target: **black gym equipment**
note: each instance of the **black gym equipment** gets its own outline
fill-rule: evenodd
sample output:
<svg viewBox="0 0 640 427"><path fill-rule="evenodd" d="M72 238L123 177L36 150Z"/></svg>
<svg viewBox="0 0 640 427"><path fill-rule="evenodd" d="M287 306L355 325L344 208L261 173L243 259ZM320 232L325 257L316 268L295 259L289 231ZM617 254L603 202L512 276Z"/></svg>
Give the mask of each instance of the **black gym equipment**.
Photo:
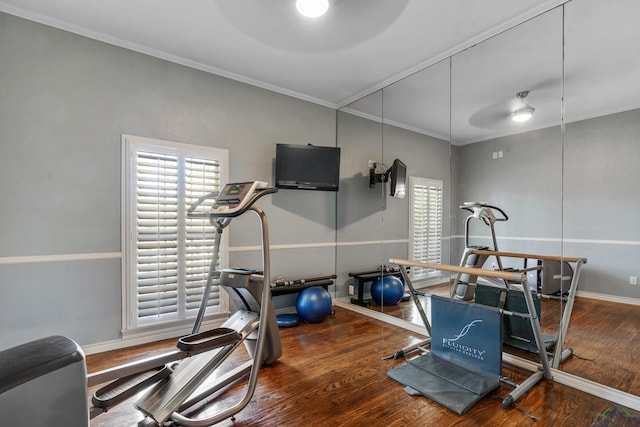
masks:
<svg viewBox="0 0 640 427"><path fill-rule="evenodd" d="M364 299L364 288L366 283L373 282L379 278L390 276L401 278L400 268L396 266L382 265L378 269L359 272L349 272L349 277L353 279L354 285L357 286L357 298L353 297L351 299L351 303L364 307L369 307L372 303L372 299Z"/></svg>
<svg viewBox="0 0 640 427"><path fill-rule="evenodd" d="M70 339L60 336L53 336L20 345L0 352L0 410L3 426L87 426L89 422L85 357L81 348Z"/></svg>
<svg viewBox="0 0 640 427"><path fill-rule="evenodd" d="M260 367L274 362L280 357L282 350L269 284L270 270L268 227L266 215L255 203L259 198L278 191L261 182L253 181L227 184L220 193L210 193L197 200L188 210L188 216L208 219L215 227L214 252L205 289L191 335L181 338L175 351L88 375L83 352L77 344L65 337L48 337L0 352L0 410L7 425L68 425L79 426L88 425L89 417L93 418L141 391L149 389L134 405L147 416L139 426L159 426L174 422L184 426L208 426L233 416L247 406L255 391ZM229 269L217 272L221 234L232 219L249 211L256 213L261 223L263 274L259 275L252 270ZM238 309L218 328L203 332L199 331L208 304L209 294L216 279ZM192 414L199 411L230 386L245 378L247 382L243 395L236 403L225 407L206 419L191 418ZM223 372L221 365L242 342L251 358L229 372ZM88 411L86 387L106 383L92 398L93 407ZM207 199L215 199L209 212L197 212L197 208ZM208 388L194 396L195 391L206 382Z"/></svg>

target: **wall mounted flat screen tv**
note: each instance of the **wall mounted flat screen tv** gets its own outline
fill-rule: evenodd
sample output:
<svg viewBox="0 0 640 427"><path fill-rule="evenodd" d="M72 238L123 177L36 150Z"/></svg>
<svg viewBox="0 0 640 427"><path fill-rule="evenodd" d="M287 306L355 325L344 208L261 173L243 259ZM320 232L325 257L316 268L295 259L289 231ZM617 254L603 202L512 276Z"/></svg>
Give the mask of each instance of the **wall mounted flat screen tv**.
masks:
<svg viewBox="0 0 640 427"><path fill-rule="evenodd" d="M286 189L297 189L331 191L338 191L339 183L340 148L310 145L276 144L275 187Z"/></svg>
<svg viewBox="0 0 640 427"><path fill-rule="evenodd" d="M390 195L394 197L404 199L406 192L406 172L407 168L405 164L399 159L395 159L390 169L391 180L390 187Z"/></svg>

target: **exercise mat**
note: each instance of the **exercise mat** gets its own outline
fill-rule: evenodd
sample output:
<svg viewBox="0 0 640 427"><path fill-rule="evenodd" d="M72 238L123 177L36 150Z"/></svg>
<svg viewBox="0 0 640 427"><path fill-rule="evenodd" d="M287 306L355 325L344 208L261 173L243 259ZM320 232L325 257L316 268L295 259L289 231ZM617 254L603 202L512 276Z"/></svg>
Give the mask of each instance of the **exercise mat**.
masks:
<svg viewBox="0 0 640 427"><path fill-rule="evenodd" d="M436 296L431 296L432 332L431 351L408 361L403 365L388 372L391 378L461 415L467 412L472 406L489 393L498 388L502 365L502 316L499 310L491 307L463 302Z"/></svg>

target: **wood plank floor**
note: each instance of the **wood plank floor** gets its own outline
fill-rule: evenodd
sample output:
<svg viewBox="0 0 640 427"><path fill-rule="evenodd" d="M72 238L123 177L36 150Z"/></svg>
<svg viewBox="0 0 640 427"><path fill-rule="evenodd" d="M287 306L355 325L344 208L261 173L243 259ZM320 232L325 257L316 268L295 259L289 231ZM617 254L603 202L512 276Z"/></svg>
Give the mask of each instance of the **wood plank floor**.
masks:
<svg viewBox="0 0 640 427"><path fill-rule="evenodd" d="M483 426L543 426L640 425L640 415L636 418L634 410L616 411L617 405L558 384L545 381L538 385L519 401L520 407L540 420L535 421L516 408L503 410L499 398L486 397L462 417L425 398L409 396L400 385L386 375L388 370L405 362L401 360L382 360L383 356L390 354L420 338L405 330L338 307L335 313L322 323L301 325L294 328L280 330L284 353L277 362L261 371L258 387L251 403L237 415L235 421L225 420L218 425L253 426ZM572 373L586 373L597 382L615 378L613 386L623 386L632 393L640 394L640 387L636 377L637 355L619 356L611 353L617 338L611 332L636 336L640 310L623 311L618 304L597 302L597 320L589 300L576 302L574 317L567 342L585 357L596 356L596 362L577 359L569 361ZM88 356L87 363L90 372L173 348L176 341L171 340L130 349ZM142 417L133 407L133 399L92 420L91 426L120 426L135 425ZM527 374L505 366L503 374L513 381L521 382ZM495 392L495 397L505 396L511 389L503 385ZM590 336L597 333L607 336L595 345ZM213 409L207 409L200 415L206 417ZM233 397L240 391L232 390L229 394ZM621 414L628 419L615 419ZM609 409L608 415L598 417Z"/></svg>
<svg viewBox="0 0 640 427"><path fill-rule="evenodd" d="M562 363L562 370L629 393L640 395L640 376L637 372L640 361L640 352L636 346L640 337L640 306L576 297L564 348L572 348L575 356ZM551 334L557 334L562 308L558 301L543 299L540 319L543 332ZM423 325L413 302L409 301L390 307L381 308L374 305L371 309L414 323ZM448 296L449 290L448 284L422 289L428 296L432 294ZM424 305L428 305L426 297L420 297ZM532 358L516 351L511 351L520 356Z"/></svg>

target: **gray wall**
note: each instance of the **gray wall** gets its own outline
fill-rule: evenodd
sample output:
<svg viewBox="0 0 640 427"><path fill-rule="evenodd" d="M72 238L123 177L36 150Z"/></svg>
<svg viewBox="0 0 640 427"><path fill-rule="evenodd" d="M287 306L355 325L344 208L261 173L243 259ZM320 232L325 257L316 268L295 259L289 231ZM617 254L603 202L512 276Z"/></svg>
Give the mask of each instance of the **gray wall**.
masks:
<svg viewBox="0 0 640 427"><path fill-rule="evenodd" d="M625 112L569 124L566 129L565 146L563 212L563 239L564 253L571 256L575 254L589 258L579 288L585 291L632 298L640 298L640 287L629 285L629 276L640 276L640 229L638 222L640 207L640 128L640 109Z"/></svg>
<svg viewBox="0 0 640 427"><path fill-rule="evenodd" d="M455 233L458 237L454 246L457 251L453 258L459 261L464 243L464 220L470 213L459 208L465 201L484 201L503 209L509 217L508 222L497 222L495 226L500 250L561 255L562 219L562 143L559 128L549 128L457 147L457 184L455 212ZM478 220L471 220L470 225L470 244L492 246L489 228ZM501 151L504 157L495 159L492 155ZM512 267L522 267L518 264Z"/></svg>
<svg viewBox="0 0 640 427"><path fill-rule="evenodd" d="M341 297L348 296L349 272L361 272L373 270L385 263L383 249L381 243L383 236L383 215L386 199L383 195L384 190L382 184L376 184L375 188L369 188L369 179L368 160L382 162L382 124L378 122L340 111L337 120L337 141L341 148L340 189L337 196L337 205L339 214L337 218L336 283L336 296Z"/></svg>
<svg viewBox="0 0 640 427"><path fill-rule="evenodd" d="M335 146L335 111L327 108L102 43L0 13L0 196L1 239L0 244L0 322L3 326L2 348L49 334L64 334L84 345L120 339L121 319L121 258L101 255L121 252L121 133L229 149L231 180L259 179L272 182L275 144L279 142ZM290 276L332 274L335 267L335 248L313 245L335 241L335 193L287 191L285 190L260 203L270 218L271 244L286 246L272 252L272 274ZM242 219L230 226L230 247L259 245L259 229L255 218ZM259 251L231 252L231 265L260 266ZM20 263L31 256L55 256L71 253L71 261ZM87 254L99 258L85 261L73 259ZM286 249L290 244L304 244L309 248Z"/></svg>
<svg viewBox="0 0 640 427"><path fill-rule="evenodd" d="M388 185L376 184L374 189L369 187L368 160L382 161L388 168L397 157L407 165L407 176L417 176L442 180L445 194L443 236L449 237L449 210L451 189L449 147L448 142L392 126L385 125L344 112L339 112L337 123L338 143L342 150L341 173L341 186L338 196L337 251L337 297L348 296L348 285L352 283L347 273L374 270L383 264L387 264L390 257L406 258L408 254L408 223L409 219L408 196L404 199L390 198ZM444 262L448 262L449 246L446 238L443 250ZM371 244L376 241L384 243Z"/></svg>
<svg viewBox="0 0 640 427"><path fill-rule="evenodd" d="M638 225L640 169L637 165L640 161L640 109L567 124L565 130L563 164L560 128L556 127L487 141L455 148L459 158L458 181L458 204L467 200L484 200L504 208L510 216L508 223L496 223L500 249L520 252L552 254L587 258L588 262L582 273L578 290L613 296L636 298L640 297L639 286L629 286L629 276L638 276L640 272L640 229ZM463 220L466 215L461 210L455 222L458 236L464 234ZM480 225L472 229L471 235L488 235L488 227ZM457 238L455 246L458 257L463 246L462 238ZM492 160L492 153L503 149L503 159ZM475 239L476 244L489 244L488 239Z"/></svg>

